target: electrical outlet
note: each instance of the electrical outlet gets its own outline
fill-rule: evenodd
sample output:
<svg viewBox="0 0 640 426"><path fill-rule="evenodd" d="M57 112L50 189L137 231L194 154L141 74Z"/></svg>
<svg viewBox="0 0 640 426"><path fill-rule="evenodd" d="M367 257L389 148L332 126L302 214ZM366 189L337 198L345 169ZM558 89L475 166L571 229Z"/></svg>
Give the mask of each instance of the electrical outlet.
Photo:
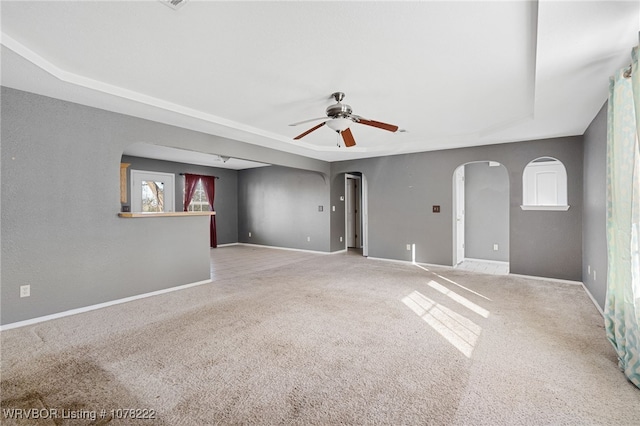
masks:
<svg viewBox="0 0 640 426"><path fill-rule="evenodd" d="M409 251L411 251L411 244L407 244L406 246L406 250Z"/></svg>
<svg viewBox="0 0 640 426"><path fill-rule="evenodd" d="M335 212L336 210L335 204L333 207L332 205L332 211Z"/></svg>
<svg viewBox="0 0 640 426"><path fill-rule="evenodd" d="M493 249L494 251L498 251L498 244L493 244Z"/></svg>
<svg viewBox="0 0 640 426"><path fill-rule="evenodd" d="M340 242L343 242L343 238L341 235L340 240Z"/></svg>
<svg viewBox="0 0 640 426"><path fill-rule="evenodd" d="M587 270L589 276L591 273L591 268L589 264Z"/></svg>
<svg viewBox="0 0 640 426"><path fill-rule="evenodd" d="M248 234L249 237L252 237L252 233L250 231Z"/></svg>
<svg viewBox="0 0 640 426"><path fill-rule="evenodd" d="M594 281L596 281L596 272L594 269L593 272Z"/></svg>
<svg viewBox="0 0 640 426"><path fill-rule="evenodd" d="M308 242L312 241L311 240L310 236L308 236L307 239Z"/></svg>
<svg viewBox="0 0 640 426"><path fill-rule="evenodd" d="M24 285L20 286L20 296L21 298L30 296L30 285Z"/></svg>

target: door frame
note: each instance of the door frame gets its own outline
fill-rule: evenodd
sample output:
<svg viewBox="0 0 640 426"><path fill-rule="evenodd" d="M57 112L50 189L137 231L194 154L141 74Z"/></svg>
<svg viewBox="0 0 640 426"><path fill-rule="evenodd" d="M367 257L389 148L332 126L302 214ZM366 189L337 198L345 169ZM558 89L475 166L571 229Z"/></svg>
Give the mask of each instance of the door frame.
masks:
<svg viewBox="0 0 640 426"><path fill-rule="evenodd" d="M363 252L363 256L368 256L369 250L368 225L368 189L366 177L362 172L352 172L350 173L345 173L344 191L345 195L345 231L344 246L345 250L348 250L347 233L349 228L348 219L348 213L347 209L349 193L348 188L348 179L356 179L360 181L360 207L359 212L361 232L360 244L361 244ZM357 175L353 173L360 173Z"/></svg>
<svg viewBox="0 0 640 426"><path fill-rule="evenodd" d="M464 230L465 223L464 200L465 185L464 178L465 164L462 164L454 170L453 177L453 195L452 199L453 203L452 215L453 225L453 267L463 262L465 257L464 248L465 239ZM459 222L461 222L462 232L459 232ZM461 197L462 203L460 203L460 198Z"/></svg>
<svg viewBox="0 0 640 426"><path fill-rule="evenodd" d="M347 194L345 202L346 214L346 248L362 248L362 223L361 216L362 208L361 195L362 191L361 184L361 180L360 176L346 176L346 194Z"/></svg>

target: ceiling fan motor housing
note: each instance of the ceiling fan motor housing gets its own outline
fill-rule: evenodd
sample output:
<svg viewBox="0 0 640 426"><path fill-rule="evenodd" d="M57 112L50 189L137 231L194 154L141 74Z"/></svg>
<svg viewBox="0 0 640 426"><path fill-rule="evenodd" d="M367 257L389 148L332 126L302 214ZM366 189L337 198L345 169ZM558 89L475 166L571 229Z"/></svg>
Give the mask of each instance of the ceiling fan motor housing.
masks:
<svg viewBox="0 0 640 426"><path fill-rule="evenodd" d="M326 112L327 116L332 118L341 117L347 117L351 115L353 109L349 105L338 102L337 104L327 107Z"/></svg>

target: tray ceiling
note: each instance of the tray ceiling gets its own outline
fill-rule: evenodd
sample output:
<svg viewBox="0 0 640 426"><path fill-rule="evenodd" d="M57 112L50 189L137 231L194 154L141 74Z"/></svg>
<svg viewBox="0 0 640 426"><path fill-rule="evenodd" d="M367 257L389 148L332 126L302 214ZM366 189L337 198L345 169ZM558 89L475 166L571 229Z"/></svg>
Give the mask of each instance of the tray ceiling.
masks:
<svg viewBox="0 0 640 426"><path fill-rule="evenodd" d="M640 2L523 2L217 2L189 1L175 11L158 1L130 2L2 2L2 85L132 115L323 160L330 161L582 134L606 100L609 74L630 62L630 49L639 42ZM292 138L315 124L292 127L287 124L324 115L333 91L346 92L345 100L359 116L394 124L407 131L392 133L355 123L351 128L358 145L353 148L337 148L337 134L325 127L296 142Z"/></svg>

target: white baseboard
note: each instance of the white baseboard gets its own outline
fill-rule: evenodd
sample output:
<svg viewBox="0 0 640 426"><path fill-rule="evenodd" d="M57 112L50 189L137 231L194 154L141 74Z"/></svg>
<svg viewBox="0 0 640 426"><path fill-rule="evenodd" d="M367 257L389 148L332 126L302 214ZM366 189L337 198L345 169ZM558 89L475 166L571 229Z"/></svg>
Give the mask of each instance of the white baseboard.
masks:
<svg viewBox="0 0 640 426"><path fill-rule="evenodd" d="M447 269L451 269L452 270L456 268L453 266L446 265L434 264L417 262L414 264L420 265L437 268Z"/></svg>
<svg viewBox="0 0 640 426"><path fill-rule="evenodd" d="M209 284L213 281L210 279L196 282L151 292L128 297L89 306L73 309L57 313L8 324L0 326L0 331L4 331L17 328L74 315L99 309L136 300L158 295L185 289L205 284Z"/></svg>
<svg viewBox="0 0 640 426"><path fill-rule="evenodd" d="M218 246L216 248L232 246L238 245L241 243L234 242L236 243L230 243L216 245Z"/></svg>
<svg viewBox="0 0 640 426"><path fill-rule="evenodd" d="M534 276L523 275L515 274L509 274L513 276L527 278L555 282L582 286L582 287L600 314L604 317L604 313L602 308L599 305L593 296L583 282L551 278L538 277Z"/></svg>
<svg viewBox="0 0 640 426"><path fill-rule="evenodd" d="M391 262L410 265L416 265L432 267L437 268L450 269L454 267L446 265L434 264L419 262L414 262L410 260L403 260L383 258L373 257L369 256L366 258L373 260L380 261Z"/></svg>
<svg viewBox="0 0 640 426"><path fill-rule="evenodd" d="M367 256L367 259L371 260L389 262L404 264L412 265L413 263L412 261L408 260L401 260L395 259L381 258L369 256Z"/></svg>
<svg viewBox="0 0 640 426"><path fill-rule="evenodd" d="M583 285L583 283L579 281L566 280L562 279L552 278L546 277L534 276L518 274L509 273L510 276L532 279L544 281L548 281L567 284L578 285Z"/></svg>
<svg viewBox="0 0 640 426"><path fill-rule="evenodd" d="M462 262L461 263L465 261L472 261L485 263L494 264L502 266L509 266L510 264L509 262L503 261L488 260L484 259L470 258L464 258Z"/></svg>
<svg viewBox="0 0 640 426"><path fill-rule="evenodd" d="M238 245L254 247L263 248L294 251L319 254L331 254L344 253L348 251L347 249L344 249L332 252L327 252L310 250L284 247L264 245L247 243L235 242L237 243L230 243L219 245L217 247L239 246Z"/></svg>
<svg viewBox="0 0 640 426"><path fill-rule="evenodd" d="M449 269L456 269L456 267L452 266L436 264L432 264L420 262L413 262L409 260L402 260L382 258L373 257L369 256L368 259L376 260L399 263L411 265L416 265L427 266L436 268ZM583 282L553 278L534 276L517 274L513 274L509 273L508 275L511 276L544 281L548 281L576 285L580 285L584 286ZM509 264L508 262L490 261L479 259L475 259L465 258L465 260L475 260L484 262L502 264Z"/></svg>
<svg viewBox="0 0 640 426"><path fill-rule="evenodd" d="M301 249L295 248L291 248L275 246L264 245L247 243L237 243L237 245L247 246L252 247L272 249L283 250L294 251L308 253L320 254L327 255L336 253L340 252L328 252L312 250Z"/></svg>
<svg viewBox="0 0 640 426"><path fill-rule="evenodd" d="M604 312L603 310L597 302L586 286L585 287L584 283L581 283L583 288L595 306L599 312L603 317L604 319Z"/></svg>

